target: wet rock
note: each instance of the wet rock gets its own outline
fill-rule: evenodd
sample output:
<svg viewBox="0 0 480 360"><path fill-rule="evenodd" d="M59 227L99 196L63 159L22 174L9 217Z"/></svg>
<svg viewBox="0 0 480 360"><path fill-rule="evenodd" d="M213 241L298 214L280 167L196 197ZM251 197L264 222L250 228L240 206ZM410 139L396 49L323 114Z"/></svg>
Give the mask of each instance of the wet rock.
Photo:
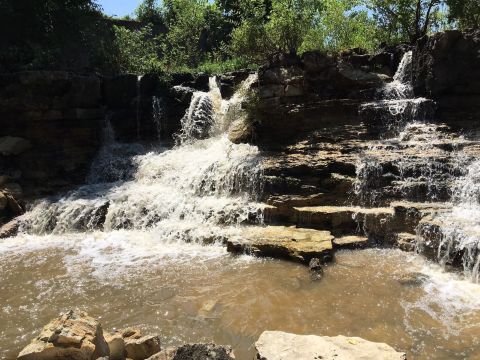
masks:
<svg viewBox="0 0 480 360"><path fill-rule="evenodd" d="M109 355L109 350L104 338L102 329L99 323L84 312L71 310L52 321L43 328L39 336L20 352L17 359L22 360L48 360L53 359L90 360Z"/></svg>
<svg viewBox="0 0 480 360"><path fill-rule="evenodd" d="M8 200L6 196L3 192L0 192L0 211L2 211L6 208L8 204Z"/></svg>
<svg viewBox="0 0 480 360"><path fill-rule="evenodd" d="M312 258L318 258L323 262L330 261L333 255L332 238L330 232L310 229L279 226L268 226L266 227L252 227L244 228L241 235L234 239L227 240L227 251L235 253L250 253L258 256L262 256L278 258L284 258L308 264Z"/></svg>
<svg viewBox="0 0 480 360"><path fill-rule="evenodd" d="M311 279L315 281L317 280L321 280L323 276L323 268L321 260L317 258L312 258L309 263L309 269L311 273Z"/></svg>
<svg viewBox="0 0 480 360"><path fill-rule="evenodd" d="M128 337L124 337L125 343L125 353L127 357L133 360L143 360L157 353L161 350L160 343L160 339L156 336L148 336L138 337L137 333Z"/></svg>
<svg viewBox="0 0 480 360"><path fill-rule="evenodd" d="M264 331L255 344L258 360L282 360L286 359L305 360L321 359L326 360L357 359L406 360L406 354L398 352L387 344L371 342L357 337L352 337L338 336L334 337L307 335L298 335L275 331Z"/></svg>
<svg viewBox="0 0 480 360"><path fill-rule="evenodd" d="M0 239L5 238L13 237L17 235L21 223L20 219L17 218L12 220L0 227Z"/></svg>
<svg viewBox="0 0 480 360"><path fill-rule="evenodd" d="M400 249L404 251L411 252L415 251L416 239L416 235L414 234L408 233L402 232L404 233L400 233L396 234L395 239L395 245Z"/></svg>
<svg viewBox="0 0 480 360"><path fill-rule="evenodd" d="M428 276L424 274L416 272L413 273L403 274L398 280L399 283L405 286L420 286L428 280Z"/></svg>
<svg viewBox="0 0 480 360"><path fill-rule="evenodd" d="M105 340L108 346L110 355L109 356L109 360L124 360L125 358L125 341L122 335L123 334L116 332L118 333L110 334L106 333L105 336Z"/></svg>
<svg viewBox="0 0 480 360"><path fill-rule="evenodd" d="M228 138L231 142L236 144L245 143L250 143L254 140L255 136L255 131L253 125L242 119L233 123L228 132Z"/></svg>
<svg viewBox="0 0 480 360"><path fill-rule="evenodd" d="M17 183L7 183L5 184L0 186L0 190L5 194L11 195L12 196L18 199L22 197L23 195L23 190L21 186Z"/></svg>
<svg viewBox="0 0 480 360"><path fill-rule="evenodd" d="M30 141L20 137L5 136L0 138L0 155L18 155L30 149L32 145L31 145Z"/></svg>
<svg viewBox="0 0 480 360"><path fill-rule="evenodd" d="M24 213L24 210L17 200L12 196L10 195L6 195L6 196L8 203L8 208L11 213L14 216L16 216L20 215Z"/></svg>
<svg viewBox="0 0 480 360"><path fill-rule="evenodd" d="M209 344L189 344L181 346L177 348L164 350L148 359L149 360L231 360L236 358L230 346L219 346L211 343Z"/></svg>

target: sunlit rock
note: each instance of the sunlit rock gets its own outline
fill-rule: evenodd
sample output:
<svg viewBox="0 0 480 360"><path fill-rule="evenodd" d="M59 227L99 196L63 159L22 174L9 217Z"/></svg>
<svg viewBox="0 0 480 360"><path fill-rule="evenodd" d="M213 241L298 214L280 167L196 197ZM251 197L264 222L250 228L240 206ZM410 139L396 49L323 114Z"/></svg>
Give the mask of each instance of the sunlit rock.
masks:
<svg viewBox="0 0 480 360"><path fill-rule="evenodd" d="M227 251L235 253L250 253L259 256L264 256L278 258L285 258L296 261L307 263L313 258L319 258L323 262L331 260L333 255L332 239L333 239L329 231L322 231L310 229L280 226L269 226L265 227L250 227L243 229L241 235L233 239L227 240Z"/></svg>
<svg viewBox="0 0 480 360"><path fill-rule="evenodd" d="M371 342L357 337L352 337L338 336L334 337L307 335L298 335L286 333L278 331L264 331L255 344L258 360L285 360L289 359L304 360L320 359L327 360L406 360L406 353L398 352L387 344Z"/></svg>
<svg viewBox="0 0 480 360"><path fill-rule="evenodd" d="M58 318L53 320L43 328L39 336L20 352L17 359L22 360L41 360L60 359L83 360L90 360L109 355L109 350L104 338L101 326L96 320L90 317L84 312L71 310L63 314Z"/></svg>

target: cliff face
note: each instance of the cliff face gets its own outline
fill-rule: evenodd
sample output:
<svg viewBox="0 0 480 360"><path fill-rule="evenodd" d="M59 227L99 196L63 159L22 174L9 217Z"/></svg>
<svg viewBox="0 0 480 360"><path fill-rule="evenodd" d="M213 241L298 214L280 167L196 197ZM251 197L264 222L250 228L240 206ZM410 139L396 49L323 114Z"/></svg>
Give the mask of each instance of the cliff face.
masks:
<svg viewBox="0 0 480 360"><path fill-rule="evenodd" d="M0 137L14 137L23 139L30 144L23 149L11 150L5 143L0 160L2 164L2 173L17 181L20 177L23 183L45 188L59 186L63 183L83 181L83 175L98 147L100 141L99 126L104 115L102 107L101 80L97 75L81 75L62 72L24 72L0 76L0 116L2 124L0 132Z"/></svg>
<svg viewBox="0 0 480 360"><path fill-rule="evenodd" d="M421 39L416 46L413 58L413 82L415 91L418 96L423 96L433 99L438 105L437 117L457 128L474 130L476 123L480 118L480 29L475 29L464 33L455 30L437 34Z"/></svg>

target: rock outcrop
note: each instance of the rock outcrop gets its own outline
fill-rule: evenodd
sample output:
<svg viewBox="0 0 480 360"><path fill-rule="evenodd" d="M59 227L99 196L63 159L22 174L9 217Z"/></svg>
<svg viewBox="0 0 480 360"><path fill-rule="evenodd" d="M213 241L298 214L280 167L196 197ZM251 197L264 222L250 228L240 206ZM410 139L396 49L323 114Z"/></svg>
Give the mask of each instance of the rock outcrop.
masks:
<svg viewBox="0 0 480 360"><path fill-rule="evenodd" d="M479 65L480 39L480 29L465 31L452 30L419 39L413 53L413 81L415 93L435 100L438 105L437 117L458 128L471 129L475 127L475 122L480 118L480 69Z"/></svg>
<svg viewBox="0 0 480 360"><path fill-rule="evenodd" d="M212 343L204 343L188 344L162 349L159 337L154 335L142 335L140 330L129 328L112 334L103 332L102 328L98 321L81 311L70 310L52 321L44 327L38 337L36 338L19 353L17 360L57 360L61 359L76 360L216 360L231 360L235 358L232 348L228 346L219 346Z"/></svg>
<svg viewBox="0 0 480 360"><path fill-rule="evenodd" d="M90 317L85 312L69 311L45 326L37 338L32 341L27 347L22 350L18 356L17 360L44 360L57 359L90 360L109 355L109 348L104 338L102 329L98 321Z"/></svg>
<svg viewBox="0 0 480 360"><path fill-rule="evenodd" d="M242 230L242 235L234 239L227 239L227 251L235 253L247 253L259 256L266 256L278 258L284 258L308 264L312 258L317 258L324 262L332 260L333 252L333 248L332 244L333 236L327 231L278 226L269 226L265 227L247 227Z"/></svg>
<svg viewBox="0 0 480 360"><path fill-rule="evenodd" d="M298 335L286 333L278 331L264 331L255 344L258 360L285 360L289 359L302 360L311 360L315 359L334 360L406 360L406 353L398 352L387 344L371 342L357 337L352 337L338 336L334 337L307 335Z"/></svg>

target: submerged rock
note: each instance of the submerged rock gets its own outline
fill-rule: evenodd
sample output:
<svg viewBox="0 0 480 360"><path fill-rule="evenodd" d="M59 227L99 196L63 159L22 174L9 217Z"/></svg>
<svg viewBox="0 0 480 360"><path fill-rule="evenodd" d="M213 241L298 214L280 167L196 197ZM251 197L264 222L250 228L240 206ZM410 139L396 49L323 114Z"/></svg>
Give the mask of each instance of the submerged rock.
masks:
<svg viewBox="0 0 480 360"><path fill-rule="evenodd" d="M43 360L58 359L87 360L96 359L100 357L109 355L109 348L103 336L103 332L100 324L94 318L90 317L84 312L70 310L58 318L53 320L43 328L39 336L20 352L17 358L19 360Z"/></svg>
<svg viewBox="0 0 480 360"><path fill-rule="evenodd" d="M311 279L314 281L321 280L323 276L323 267L321 262L320 259L316 258L312 258L309 263L309 269L311 273Z"/></svg>
<svg viewBox="0 0 480 360"><path fill-rule="evenodd" d="M285 360L289 359L302 360L311 360L315 359L330 360L353 360L357 359L374 360L406 360L405 353L398 352L387 344L371 342L357 337L352 337L338 336L334 337L307 335L298 335L276 331L264 331L255 344L258 360Z"/></svg>

